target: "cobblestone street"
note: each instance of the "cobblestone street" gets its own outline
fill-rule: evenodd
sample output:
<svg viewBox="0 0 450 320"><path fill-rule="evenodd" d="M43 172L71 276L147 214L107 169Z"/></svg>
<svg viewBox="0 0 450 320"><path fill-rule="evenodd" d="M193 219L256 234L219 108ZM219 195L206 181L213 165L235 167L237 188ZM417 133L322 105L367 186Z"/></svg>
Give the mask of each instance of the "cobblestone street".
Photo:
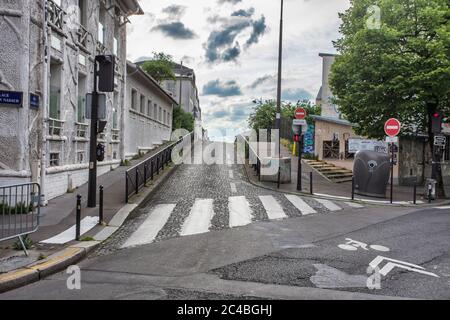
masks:
<svg viewBox="0 0 450 320"><path fill-rule="evenodd" d="M363 210L366 206L344 201L332 201L304 196L291 195L268 190L252 185L246 177L243 165L230 162L226 164L207 165L203 164L182 164L176 171L157 191L129 220L118 233L105 244L97 253L109 252L122 247L130 236L154 216L155 209L162 208L172 211L159 230L154 231L155 238L148 238L148 234L143 235L143 241L138 241L141 245L165 240L181 236L183 225L190 215L195 215L193 208L198 207L199 201L208 201L213 204L208 210L200 212L196 217L196 222L207 225L207 229L191 234L197 234L209 231L217 231L229 228L236 227L230 219L230 211L234 205L238 215L248 214L249 219L238 226L244 226L254 222L286 219L314 214L334 214L346 211Z"/></svg>

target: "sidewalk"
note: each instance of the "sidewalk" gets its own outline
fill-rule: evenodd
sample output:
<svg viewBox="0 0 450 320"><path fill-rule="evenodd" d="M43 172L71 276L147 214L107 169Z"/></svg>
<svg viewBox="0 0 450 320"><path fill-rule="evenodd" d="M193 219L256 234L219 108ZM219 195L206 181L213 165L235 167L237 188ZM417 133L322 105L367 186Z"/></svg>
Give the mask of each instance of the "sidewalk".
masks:
<svg viewBox="0 0 450 320"><path fill-rule="evenodd" d="M310 172L313 172L313 191L314 195L341 198L351 199L352 182L339 183L335 183L328 180L310 166L304 161L302 161L302 192L310 194ZM297 189L298 161L298 157L293 157L289 151L283 145L281 148L281 155L284 157L292 157L291 168L291 183L282 184L278 190L293 193L300 193ZM413 187L399 186L394 184L394 204L413 204L414 191ZM270 189L277 189L277 184L270 182L259 182L255 171L250 166L246 165L247 174L251 182ZM386 198L375 198L363 196L355 194L355 200L377 203L390 203L390 185L388 185L386 193ZM429 203L423 198L424 188L418 185L417 190L417 204ZM438 204L449 202L449 199L439 199L431 203Z"/></svg>
<svg viewBox="0 0 450 320"><path fill-rule="evenodd" d="M22 251L13 251L12 244L18 239L14 239L0 243L0 274L6 272L25 266L41 258L46 257L65 248L69 245L75 243L75 241L59 244L44 244L40 242L53 237L67 230L75 225L76 221L76 197L78 194L82 195L82 205L81 220L87 217L98 218L99 212L99 208L87 208L87 202L88 184L86 183L80 187L73 193L68 193L49 201L47 206L41 208L40 223L40 227L38 231L29 236L34 243L34 248L29 251L30 256L27 258ZM104 185L104 222L108 226L117 213L126 206L125 199L125 172L130 168L155 154L167 145L163 145L158 148L151 151L140 159L130 161L130 166L121 166L97 178L97 187ZM91 239L106 227L97 224L81 236ZM155 176L154 184L167 174L171 167L161 172L159 176ZM137 205L130 205L127 211L134 209ZM97 204L99 200L98 189L97 191Z"/></svg>

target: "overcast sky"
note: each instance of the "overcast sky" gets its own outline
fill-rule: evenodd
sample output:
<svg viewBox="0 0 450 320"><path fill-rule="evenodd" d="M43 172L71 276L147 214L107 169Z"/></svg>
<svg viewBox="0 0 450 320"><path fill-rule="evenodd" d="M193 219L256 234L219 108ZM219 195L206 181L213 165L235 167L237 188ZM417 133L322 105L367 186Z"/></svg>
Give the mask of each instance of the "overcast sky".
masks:
<svg viewBox="0 0 450 320"><path fill-rule="evenodd" d="M150 56L153 51L169 53L178 62L183 60L184 64L195 70L203 115L203 125L209 132L210 137L218 136L217 130L233 129L242 131L248 128L247 120L255 98L276 99L276 83L280 5L280 1L269 0L139 0L145 12L144 16L133 17L128 28L128 59L134 61L142 57ZM338 38L339 19L337 14L346 10L349 6L349 0L285 0L285 21L283 67L283 100L314 99L321 85L322 64L318 54L322 52L335 53L331 42Z"/></svg>

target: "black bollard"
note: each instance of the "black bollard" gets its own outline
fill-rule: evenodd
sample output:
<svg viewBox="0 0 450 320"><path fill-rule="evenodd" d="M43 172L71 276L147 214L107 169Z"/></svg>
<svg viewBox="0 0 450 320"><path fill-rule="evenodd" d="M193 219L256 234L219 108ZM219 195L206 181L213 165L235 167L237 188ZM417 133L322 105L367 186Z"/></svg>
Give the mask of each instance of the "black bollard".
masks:
<svg viewBox="0 0 450 320"><path fill-rule="evenodd" d="M104 188L102 184L99 188L99 223L100 225L103 224L104 216Z"/></svg>
<svg viewBox="0 0 450 320"><path fill-rule="evenodd" d="M77 195L76 214L76 236L75 240L78 241L80 241L80 237L81 221L81 200L82 196L81 195Z"/></svg>

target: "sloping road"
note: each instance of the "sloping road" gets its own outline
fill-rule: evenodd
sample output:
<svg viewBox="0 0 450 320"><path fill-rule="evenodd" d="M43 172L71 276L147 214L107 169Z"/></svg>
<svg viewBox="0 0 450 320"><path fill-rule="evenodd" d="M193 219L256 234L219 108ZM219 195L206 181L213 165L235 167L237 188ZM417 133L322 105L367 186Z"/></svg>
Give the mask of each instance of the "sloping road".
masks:
<svg viewBox="0 0 450 320"><path fill-rule="evenodd" d="M450 215L448 210L361 206L343 202L293 196L258 188L246 182L242 166L234 164L204 165L191 165L183 164L159 189L137 213L133 215L117 233L81 264L81 290L68 290L66 282L69 275L61 273L38 283L0 295L0 299L176 299L255 298L290 299L366 299L400 297L450 299ZM380 289L368 290L367 285L369 263L376 261L384 275L379 276Z"/></svg>

